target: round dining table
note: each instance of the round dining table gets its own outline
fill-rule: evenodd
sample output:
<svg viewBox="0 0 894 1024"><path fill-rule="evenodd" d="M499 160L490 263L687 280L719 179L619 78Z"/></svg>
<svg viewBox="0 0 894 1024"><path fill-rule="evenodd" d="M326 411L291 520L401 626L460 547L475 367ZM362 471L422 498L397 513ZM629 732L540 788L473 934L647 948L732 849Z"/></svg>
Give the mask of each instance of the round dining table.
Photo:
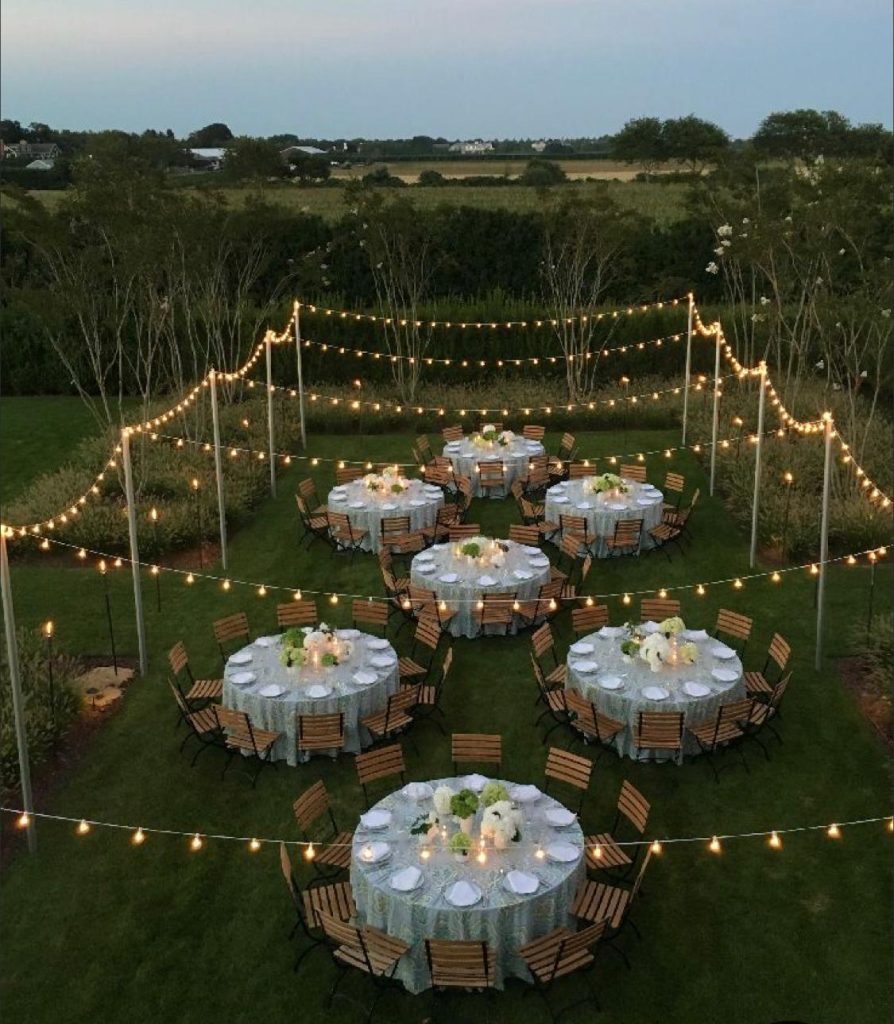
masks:
<svg viewBox="0 0 894 1024"><path fill-rule="evenodd" d="M477 497L505 498L509 493L513 482L518 478L526 479L529 469L529 461L532 457L545 454L545 448L541 442L528 440L517 435L507 446L495 442L473 441L471 434L459 440L446 443L442 454L450 460L455 474L467 477L471 482L473 494ZM498 488L481 489L478 462L502 462L505 486L502 491Z"/></svg>
<svg viewBox="0 0 894 1024"><path fill-rule="evenodd" d="M691 664L662 665L658 672L653 672L650 665L639 657L628 658L622 653L621 644L630 634L625 626L606 626L571 645L567 660L566 687L578 690L602 713L628 726L613 741L618 753L636 759L647 760L667 753L636 749L634 742L634 732L640 711L683 712L687 726L714 720L721 705L746 697L742 663L736 651L701 630L686 629L679 636L679 643L690 641L696 645L698 658ZM697 755L700 749L694 737L684 730L683 755ZM658 623L648 622L638 627L645 635L658 630Z"/></svg>
<svg viewBox="0 0 894 1024"><path fill-rule="evenodd" d="M424 942L428 938L484 940L489 943L495 959L496 985L502 989L506 976L532 979L517 949L561 926L568 926L574 899L586 873L583 833L574 814L535 787L501 783L522 814L519 839L503 849L496 849L492 839L487 839L482 853L480 835L481 807L471 827L472 848L468 856L459 859L449 848L449 837L459 829L450 816L440 821L433 840L410 834L413 825L434 810L433 795L438 787L482 789L489 779L474 775L412 783L384 798L361 817L353 841L350 877L359 920L411 944L397 967L396 976L410 992L417 993L431 987Z"/></svg>
<svg viewBox="0 0 894 1024"><path fill-rule="evenodd" d="M471 558L459 553L463 542L437 544L413 557L410 576L412 585L431 591L453 613L448 628L452 636L474 638L482 633L477 613L477 601L490 594L514 595L520 602L538 598L541 585L550 581L550 561L538 547L522 545L508 540L495 541L487 538L488 552L483 557ZM487 633L503 633L500 627L486 626ZM517 627L513 624L508 631L514 633Z"/></svg>
<svg viewBox="0 0 894 1024"><path fill-rule="evenodd" d="M286 668L281 662L282 638L278 635L260 637L228 658L225 666L222 702L224 707L247 713L253 725L282 733L272 751L272 760L284 760L294 767L301 759L297 747L297 715L319 715L343 712L345 717L345 751L356 753L370 744L371 738L359 720L384 708L390 695L398 690L398 657L389 641L351 629L335 630L341 651L338 665L330 667L314 666ZM330 754L335 756L342 751L332 750Z"/></svg>
<svg viewBox="0 0 894 1024"><path fill-rule="evenodd" d="M387 489L383 491L371 491L361 478L331 489L327 497L328 511L345 513L354 527L368 531L360 543L361 550L377 552L381 546L381 522L385 517L409 516L410 532L434 525L439 508L444 504L444 494L441 488L416 479L407 481L407 488L398 494Z"/></svg>
<svg viewBox="0 0 894 1024"><path fill-rule="evenodd" d="M655 546L649 532L662 521L664 495L660 490L647 483L623 480L627 492L592 493L592 476L558 483L547 490L545 500L545 518L549 523L560 524L562 515L583 516L587 522L588 533L594 538L589 551L597 557L607 557L610 553L605 539L613 538L618 521L641 518L643 522L638 552Z"/></svg>

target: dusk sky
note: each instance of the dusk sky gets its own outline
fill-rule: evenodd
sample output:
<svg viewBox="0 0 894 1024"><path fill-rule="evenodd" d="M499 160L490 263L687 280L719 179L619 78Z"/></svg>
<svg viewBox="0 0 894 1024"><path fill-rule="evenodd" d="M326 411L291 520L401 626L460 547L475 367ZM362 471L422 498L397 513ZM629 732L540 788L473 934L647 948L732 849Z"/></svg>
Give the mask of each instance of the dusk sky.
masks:
<svg viewBox="0 0 894 1024"><path fill-rule="evenodd" d="M736 137L751 134L768 111L801 107L838 110L854 121L892 122L892 0L378 0L64 0L2 0L1 116L69 128L172 129L179 135L212 121L226 121L236 134L294 133L322 137L441 135L448 137L557 137L613 133L629 118L646 114L668 117L694 113L719 123Z"/></svg>

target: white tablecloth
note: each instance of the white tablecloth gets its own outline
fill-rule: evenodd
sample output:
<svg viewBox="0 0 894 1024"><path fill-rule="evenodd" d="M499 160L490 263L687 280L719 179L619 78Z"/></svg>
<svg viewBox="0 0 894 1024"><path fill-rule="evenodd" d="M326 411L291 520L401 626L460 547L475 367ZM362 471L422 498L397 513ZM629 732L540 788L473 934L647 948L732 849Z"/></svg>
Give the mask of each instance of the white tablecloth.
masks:
<svg viewBox="0 0 894 1024"><path fill-rule="evenodd" d="M252 660L247 664L238 664L228 658L224 677L223 706L248 713L253 725L282 732L283 736L273 748L273 760L286 760L291 766L299 763L297 747L297 714L345 713L346 751L356 753L369 743L370 737L360 724L360 719L385 707L388 697L398 689L397 655L390 643L382 650L370 648L370 642L378 642L377 638L351 630L338 630L338 636L353 643L352 657L331 668L287 668L280 663L281 636L259 638L236 654L249 654ZM307 688L317 683L332 687L332 695L322 698L312 698L306 695ZM286 692L280 697L264 697L259 691L269 684L279 684ZM359 685L353 681L353 675L360 670L377 676L376 683ZM249 671L257 677L247 685L241 686L233 682L233 675ZM374 657L391 658L392 666L384 668L372 666L369 660Z"/></svg>
<svg viewBox="0 0 894 1024"><path fill-rule="evenodd" d="M631 662L625 661L620 648L624 636L610 637L599 631L582 638L580 642L594 647L593 653L576 654L569 651L566 687L577 689L603 713L628 725L614 740L617 751L635 759L638 754L632 742L639 711L659 711L684 712L686 724L697 724L714 720L719 707L746 697L742 664L738 656L722 659L711 652L726 645L712 638L694 640L699 650L698 658L693 665L665 666L658 672L653 672L648 664L637 657ZM706 696L694 697L684 692L686 682L700 683L709 687L710 691ZM604 689L599 680L605 674L623 678L623 687L614 690ZM643 689L656 686L669 690L669 697L656 701L644 695ZM684 754L696 754L700 751L694 738L684 733ZM732 671L736 678L721 682L712 674L717 669ZM598 665L597 671L582 672L575 666L584 660ZM650 752L642 752L641 759L649 759Z"/></svg>
<svg viewBox="0 0 894 1024"><path fill-rule="evenodd" d="M476 615L476 602L485 594L515 594L520 602L537 598L542 584L549 582L550 570L548 559L539 549L526 547L507 540L500 540L506 549L503 565L499 568L480 564L463 556L454 557L455 544L436 545L427 551L415 556L411 565L411 581L413 585L432 591L456 613L450 620L449 631L455 637L463 636L471 638L479 635L480 631ZM484 586L479 581L483 575L496 580L495 584ZM458 579L446 583L441 577L454 573ZM502 628L488 627L488 632L503 633ZM529 577L522 579L516 573Z"/></svg>
<svg viewBox="0 0 894 1024"><path fill-rule="evenodd" d="M485 493L492 498L502 498L509 494L512 483L518 477L526 478L528 473L528 465L530 457L544 454L545 448L540 442L530 441L517 437L506 448L495 443L475 445L467 435L461 442L448 443L442 453L451 461L455 473L468 477L471 481L474 496L483 496L479 481L478 463L486 461L503 462L504 470L505 490L490 489Z"/></svg>
<svg viewBox="0 0 894 1024"><path fill-rule="evenodd" d="M436 522L438 508L444 503L443 493L440 489L417 480L411 480L406 491L397 495L389 493L382 495L368 490L360 479L328 492L327 505L330 511L346 513L354 526L369 530L360 547L367 551L378 551L380 547L380 525L383 518L408 515L410 519L410 530L414 531L426 526L431 526Z"/></svg>
<svg viewBox="0 0 894 1024"><path fill-rule="evenodd" d="M607 557L608 550L604 539L613 537L617 522L623 519L643 518L640 550L651 548L654 543L648 532L660 523L662 518L663 494L658 490L636 482L627 480L628 493L619 496L591 493L583 490L588 477L559 483L547 491L545 503L545 517L548 522L559 524L561 515L586 516L589 532L598 538L592 549L597 557Z"/></svg>
<svg viewBox="0 0 894 1024"><path fill-rule="evenodd" d="M543 793L536 801L519 805L525 817L519 841L498 852L490 842L485 865L475 861L481 814L480 808L473 827L474 852L460 864L440 840L432 846L430 860L421 860L419 840L408 831L417 819L433 810L432 798L417 803L398 790L375 805L375 809L391 811L391 824L382 831L367 831L360 825L355 834L350 879L360 920L412 944L398 966L396 977L413 993L431 987L423 940L431 938L487 940L495 956L497 986L502 988L505 976L515 976L530 981L530 975L517 952L519 947L561 926L571 926L570 911L577 891L585 876L582 832L576 821L566 828L554 829L545 819L546 812L562 805ZM461 878L480 887L483 899L471 907L460 909L447 902L445 891ZM506 874L513 869L536 875L541 883L534 894L520 896L506 888ZM389 883L395 872L413 864L423 872L422 884L411 892L398 892ZM566 864L535 856L539 847L544 850L556 840L578 848L580 855ZM391 847L390 855L380 865L363 862L361 850L372 841L386 841ZM458 792L464 785L463 777L429 782L432 789L444 784ZM452 822L447 827L450 835L458 829ZM503 783L511 793L513 783Z"/></svg>

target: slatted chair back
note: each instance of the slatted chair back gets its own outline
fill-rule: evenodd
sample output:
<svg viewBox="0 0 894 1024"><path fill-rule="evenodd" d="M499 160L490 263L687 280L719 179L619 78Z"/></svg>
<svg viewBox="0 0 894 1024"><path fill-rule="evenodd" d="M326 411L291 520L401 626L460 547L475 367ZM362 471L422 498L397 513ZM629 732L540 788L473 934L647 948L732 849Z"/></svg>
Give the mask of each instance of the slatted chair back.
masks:
<svg viewBox="0 0 894 1024"><path fill-rule="evenodd" d="M296 494L295 496L296 504L300 517L306 526L309 522L310 516L310 511L305 501L300 495Z"/></svg>
<svg viewBox="0 0 894 1024"><path fill-rule="evenodd" d="M302 793L293 803L293 813L299 827L305 836L309 836L312 830L321 819L328 816L333 834L338 832L337 825L332 810L329 795L324 783L319 780Z"/></svg>
<svg viewBox="0 0 894 1024"><path fill-rule="evenodd" d="M340 467L336 468L336 481L338 485L344 485L361 478L365 475L365 471L363 467Z"/></svg>
<svg viewBox="0 0 894 1024"><path fill-rule="evenodd" d="M642 621L650 621L661 622L666 618L680 616L681 604L679 600L667 598L642 598L640 605L640 615Z"/></svg>
<svg viewBox="0 0 894 1024"><path fill-rule="evenodd" d="M541 491L547 487L549 483L549 471L547 466L543 465L536 465L532 462L529 466L528 473L525 482L528 491L532 493Z"/></svg>
<svg viewBox="0 0 894 1024"><path fill-rule="evenodd" d="M276 610L277 626L282 629L309 625L315 625L319 619L319 615L315 600L303 599L278 604Z"/></svg>
<svg viewBox="0 0 894 1024"><path fill-rule="evenodd" d="M609 624L609 612L607 606L599 604L572 609L572 630L578 637L595 631Z"/></svg>
<svg viewBox="0 0 894 1024"><path fill-rule="evenodd" d="M423 477L426 483L443 488L448 487L452 481L453 477L452 471L445 467L431 463L425 465Z"/></svg>
<svg viewBox="0 0 894 1024"><path fill-rule="evenodd" d="M714 632L715 636L722 634L741 644L740 653L744 648L750 637L753 626L753 620L748 616L722 608L718 612Z"/></svg>
<svg viewBox="0 0 894 1024"><path fill-rule="evenodd" d="M475 611L477 619L482 627L491 626L502 626L507 627L512 624L516 598L515 594L486 594L477 602Z"/></svg>
<svg viewBox="0 0 894 1024"><path fill-rule="evenodd" d="M442 428L442 436L445 442L460 441L462 440L464 435L462 426L458 424Z"/></svg>
<svg viewBox="0 0 894 1024"><path fill-rule="evenodd" d="M380 547L377 556L380 566L384 569L392 570L394 561L392 552L386 548Z"/></svg>
<svg viewBox="0 0 894 1024"><path fill-rule="evenodd" d="M567 432L562 436L558 450L557 457L561 460L566 461L571 458L574 452L576 441L574 436Z"/></svg>
<svg viewBox="0 0 894 1024"><path fill-rule="evenodd" d="M436 527L446 528L459 523L460 509L456 504L441 505L437 510L436 515Z"/></svg>
<svg viewBox="0 0 894 1024"><path fill-rule="evenodd" d="M545 623L531 634L531 642L534 655L539 662L545 654L551 653L554 661L556 661L554 636L550 627L549 623Z"/></svg>
<svg viewBox="0 0 894 1024"><path fill-rule="evenodd" d="M182 692L173 680L168 679L168 683L183 718L188 722L192 712L184 697Z"/></svg>
<svg viewBox="0 0 894 1024"><path fill-rule="evenodd" d="M237 612L213 622L213 634L223 657L226 657L226 650L236 644L249 643L249 627L246 612Z"/></svg>
<svg viewBox="0 0 894 1024"><path fill-rule="evenodd" d="M740 723L748 722L754 701L750 698L744 698L737 701L722 705L717 712L710 742L702 745L712 752L740 735Z"/></svg>
<svg viewBox="0 0 894 1024"><path fill-rule="evenodd" d="M518 951L535 977L535 983L547 990L554 981L580 970L585 970L594 963L590 949L603 939L608 923L606 919L574 932L562 927L542 938L533 941Z"/></svg>
<svg viewBox="0 0 894 1024"><path fill-rule="evenodd" d="M513 482L510 488L510 493L515 499L518 504L522 500L524 493L524 484L520 478L516 478Z"/></svg>
<svg viewBox="0 0 894 1024"><path fill-rule="evenodd" d="M638 715L639 735L638 743L641 748L649 748L671 750L679 750L682 746L684 722L684 713L673 712L640 711Z"/></svg>
<svg viewBox="0 0 894 1024"><path fill-rule="evenodd" d="M539 590L537 599L538 607L537 611L538 615L555 613L561 609L561 599L566 580L558 578L541 585Z"/></svg>
<svg viewBox="0 0 894 1024"><path fill-rule="evenodd" d="M355 766L359 782L368 804L367 786L371 783L386 778L398 777L401 783L405 783L405 766L402 749L399 742L386 747L382 747L358 754L355 758Z"/></svg>
<svg viewBox="0 0 894 1024"><path fill-rule="evenodd" d="M419 470L424 473L425 467L428 461L424 457L415 444L411 445L411 451L415 465L418 466Z"/></svg>
<svg viewBox="0 0 894 1024"><path fill-rule="evenodd" d="M568 475L571 480L579 479L593 475L594 471L593 467L587 462L571 462L568 468Z"/></svg>
<svg viewBox="0 0 894 1024"><path fill-rule="evenodd" d="M453 524L449 530L449 541L453 542L467 539L481 534L481 529L480 524L476 523Z"/></svg>
<svg viewBox="0 0 894 1024"><path fill-rule="evenodd" d="M559 781L585 793L589 786L593 767L593 762L588 758L573 754L560 748L552 747L548 753L544 774L547 786L552 781Z"/></svg>
<svg viewBox="0 0 894 1024"><path fill-rule="evenodd" d="M540 532L536 526L529 525L511 524L509 528L508 539L513 542L522 545L535 547L539 547L540 541Z"/></svg>
<svg viewBox="0 0 894 1024"><path fill-rule="evenodd" d="M528 467L529 473L539 470L548 470L549 456L544 453L542 454L533 454L528 457Z"/></svg>
<svg viewBox="0 0 894 1024"><path fill-rule="evenodd" d="M175 677L178 676L185 670L190 677L188 656L185 645L183 641L178 641L170 650L168 653L169 664Z"/></svg>
<svg viewBox="0 0 894 1024"><path fill-rule="evenodd" d="M677 504L685 487L685 479L683 475L675 472L670 471L666 473L663 489L666 493L672 493L677 495Z"/></svg>
<svg viewBox="0 0 894 1024"><path fill-rule="evenodd" d="M590 536L586 517L580 515L570 514L560 514L559 519L560 529L563 535L570 534L585 543Z"/></svg>
<svg viewBox="0 0 894 1024"><path fill-rule="evenodd" d="M525 424L522 430L522 436L527 440L542 442L545 435L545 426L541 425Z"/></svg>
<svg viewBox="0 0 894 1024"><path fill-rule="evenodd" d="M593 735L600 739L598 715L592 702L586 699L579 691L570 688L564 691L566 707L574 723L578 724L582 732ZM544 678L540 672L540 678Z"/></svg>
<svg viewBox="0 0 894 1024"><path fill-rule="evenodd" d="M622 464L620 468L620 475L623 479L632 480L639 483L645 483L647 478L646 466L638 464Z"/></svg>
<svg viewBox="0 0 894 1024"><path fill-rule="evenodd" d="M344 714L340 712L328 714L314 715L298 714L297 719L297 746L300 751L312 751L319 750L342 749L345 741Z"/></svg>
<svg viewBox="0 0 894 1024"><path fill-rule="evenodd" d="M519 500L519 507L522 517L526 523L538 523L543 521L544 517L544 508L542 504L536 504L525 497Z"/></svg>
<svg viewBox="0 0 894 1024"><path fill-rule="evenodd" d="M451 755L455 770L457 764L469 762L487 764L493 764L499 767L502 762L502 739L500 734L454 733L451 738Z"/></svg>
<svg viewBox="0 0 894 1024"><path fill-rule="evenodd" d="M560 544L560 550L563 556L571 560L572 564L577 564L580 545L580 541L577 535L567 534L562 537Z"/></svg>
<svg viewBox="0 0 894 1024"><path fill-rule="evenodd" d="M435 608L432 612L420 615L414 633L414 655L420 645L430 651L432 655L437 651L442 635ZM427 592L432 596L434 592Z"/></svg>
<svg viewBox="0 0 894 1024"><path fill-rule="evenodd" d="M494 985L494 966L493 955L487 942L482 940L463 940L425 939L425 949L433 988L488 989Z"/></svg>
<svg viewBox="0 0 894 1024"><path fill-rule="evenodd" d="M627 780L623 780L617 806L617 814L615 825L616 831L622 815L640 835L644 832L649 818L651 804L634 785Z"/></svg>
<svg viewBox="0 0 894 1024"><path fill-rule="evenodd" d="M263 751L258 746L255 732L248 713L226 708L220 705L214 704L210 708L217 721L218 728L226 733L239 742L240 749L249 751L257 757L262 757Z"/></svg>
<svg viewBox="0 0 894 1024"><path fill-rule="evenodd" d="M302 908L299 890L296 884L287 846L284 842L280 842L279 846L281 870L286 882L289 892L296 914L300 916Z"/></svg>
<svg viewBox="0 0 894 1024"><path fill-rule="evenodd" d="M791 670L777 682L772 691L768 702L770 707L777 711L781 705L792 676Z"/></svg>
<svg viewBox="0 0 894 1024"><path fill-rule="evenodd" d="M394 515L392 516L383 516L380 521L380 536L383 545L388 546L395 543L406 536L410 531L411 520L409 515Z"/></svg>
<svg viewBox="0 0 894 1024"><path fill-rule="evenodd" d="M457 495L457 504L460 508L461 515L466 515L474 497L472 484L470 478L457 473L455 477L455 484Z"/></svg>
<svg viewBox="0 0 894 1024"><path fill-rule="evenodd" d="M334 531L340 532L352 537L353 533L350 517L345 513L337 512L330 510L326 513L330 528Z"/></svg>
<svg viewBox="0 0 894 1024"><path fill-rule="evenodd" d="M318 508L321 504L318 497L315 481L311 478L307 478L299 482L298 487L299 494L310 510Z"/></svg>
<svg viewBox="0 0 894 1024"><path fill-rule="evenodd" d="M314 911L317 925L321 928L334 956L341 952L348 964L374 977L378 972L369 951L364 933L355 926L315 907ZM341 959L335 960L341 967Z"/></svg>
<svg viewBox="0 0 894 1024"><path fill-rule="evenodd" d="M389 609L387 604L382 600L354 599L352 603L352 622L354 628L364 627L368 629L380 630L384 633L387 628L389 615Z"/></svg>
<svg viewBox="0 0 894 1024"><path fill-rule="evenodd" d="M431 447L429 438L427 434L417 436L415 444L421 457L422 464L428 463L433 460L433 453Z"/></svg>
<svg viewBox="0 0 894 1024"><path fill-rule="evenodd" d="M587 553L581 563L580 572L579 585L582 587L592 569L593 563L593 557L591 554Z"/></svg>
<svg viewBox="0 0 894 1024"><path fill-rule="evenodd" d="M768 668L771 661L776 665L779 672L784 672L791 654L791 646L779 633L775 633L771 641L768 652L767 662L765 668Z"/></svg>
<svg viewBox="0 0 894 1024"><path fill-rule="evenodd" d="M635 879L634 885L631 890L630 899L627 906L627 913L629 914L631 908L639 894L642 886L642 882L647 868L653 854L651 844L647 847Z"/></svg>
<svg viewBox="0 0 894 1024"><path fill-rule="evenodd" d="M639 547L643 524L643 518L635 518L633 519L621 519L616 522L612 543L612 547L631 548Z"/></svg>
<svg viewBox="0 0 894 1024"><path fill-rule="evenodd" d="M408 593L412 612L417 618L427 617L428 619L437 618L437 611L438 599L434 591L411 584Z"/></svg>
<svg viewBox="0 0 894 1024"><path fill-rule="evenodd" d="M486 489L493 488L501 488L505 486L505 473L502 461L496 461L489 460L485 461L479 461L476 466L479 479L479 486Z"/></svg>

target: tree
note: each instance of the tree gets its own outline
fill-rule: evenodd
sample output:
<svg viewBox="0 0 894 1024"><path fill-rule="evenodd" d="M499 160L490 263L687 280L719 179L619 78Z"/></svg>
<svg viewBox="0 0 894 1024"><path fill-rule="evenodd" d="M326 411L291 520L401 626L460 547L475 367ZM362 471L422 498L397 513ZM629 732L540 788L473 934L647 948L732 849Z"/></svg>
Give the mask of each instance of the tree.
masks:
<svg viewBox="0 0 894 1024"><path fill-rule="evenodd" d="M693 173L700 173L706 164L717 159L720 154L728 148L730 140L726 132L716 124L699 118L692 114L682 118L666 120L662 126L662 136L664 151L668 158L679 160L686 164Z"/></svg>
<svg viewBox="0 0 894 1024"><path fill-rule="evenodd" d="M438 171L431 169L427 169L420 172L418 179L418 185L425 187L439 187L445 185L447 181L443 174Z"/></svg>
<svg viewBox="0 0 894 1024"><path fill-rule="evenodd" d="M561 184L567 181L567 175L560 165L552 161L537 158L529 160L524 171L519 178L519 184L537 187L549 187L557 184Z"/></svg>
<svg viewBox="0 0 894 1024"><path fill-rule="evenodd" d="M315 180L320 181L328 179L331 172L329 162L325 157L306 154L300 151L296 151L288 157L292 172L303 182Z"/></svg>
<svg viewBox="0 0 894 1024"><path fill-rule="evenodd" d="M236 181L282 177L287 173L286 165L277 147L267 140L244 136L234 139L232 144L228 149L223 168L226 178Z"/></svg>
<svg viewBox="0 0 894 1024"><path fill-rule="evenodd" d="M191 133L187 140L191 148L212 148L224 146L234 138L233 134L228 126L223 123L212 123Z"/></svg>
<svg viewBox="0 0 894 1024"><path fill-rule="evenodd" d="M662 122L656 117L643 117L627 121L622 129L612 138L612 154L626 163L638 163L645 174L650 175L661 161L667 157Z"/></svg>
<svg viewBox="0 0 894 1024"><path fill-rule="evenodd" d="M819 112L813 109L798 109L793 111L771 113L761 123L752 140L753 144L758 151L767 156L806 160L812 159L822 154L829 155L842 152L846 147L846 139L850 126L846 118L834 111Z"/></svg>
<svg viewBox="0 0 894 1024"><path fill-rule="evenodd" d="M25 139L26 131L18 120L4 119L0 121L0 141L6 144L11 143L16 143Z"/></svg>

